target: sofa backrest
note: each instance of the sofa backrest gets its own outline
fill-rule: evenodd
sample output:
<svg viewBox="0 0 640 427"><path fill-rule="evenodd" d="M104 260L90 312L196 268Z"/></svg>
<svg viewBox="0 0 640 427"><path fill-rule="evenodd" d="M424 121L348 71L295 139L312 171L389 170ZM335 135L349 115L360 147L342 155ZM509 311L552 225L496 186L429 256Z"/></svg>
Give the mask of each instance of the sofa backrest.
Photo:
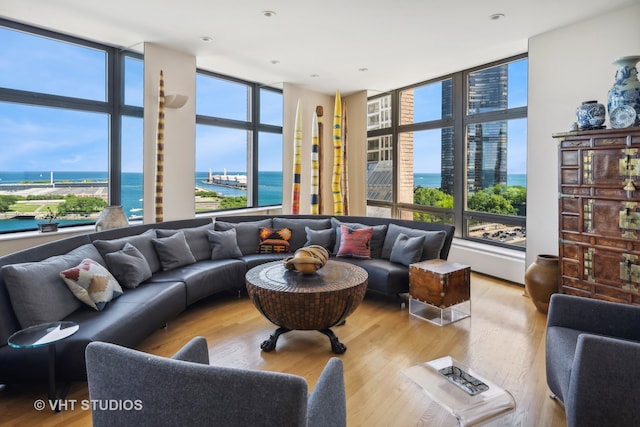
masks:
<svg viewBox="0 0 640 427"><path fill-rule="evenodd" d="M0 268L5 265L20 263L40 261L49 257L59 255L63 255L76 248L90 242L88 235L79 235L47 243L23 250L0 257ZM9 336L17 330L21 329L12 307L8 292L2 274L0 274L0 345L6 345Z"/></svg>
<svg viewBox="0 0 640 427"><path fill-rule="evenodd" d="M107 230L64 238L6 255L0 257L0 267L11 264L40 261L53 256L65 254L74 249L85 244L91 243L96 240L108 240L141 233L151 228L174 229L194 227L213 223L210 217L189 219L137 225L121 228ZM4 279L0 272L0 346L6 345L8 337L21 328L14 312Z"/></svg>
<svg viewBox="0 0 640 427"><path fill-rule="evenodd" d="M354 216L313 215L302 215L236 215L227 217L225 216L217 217L216 220L235 223L240 222L254 221L271 218L309 219L335 218L342 222L356 223L360 223L372 226L393 223L400 226L429 231L445 231L446 237L440 253L440 259L447 259L454 235L455 227L447 224L386 218L378 217Z"/></svg>

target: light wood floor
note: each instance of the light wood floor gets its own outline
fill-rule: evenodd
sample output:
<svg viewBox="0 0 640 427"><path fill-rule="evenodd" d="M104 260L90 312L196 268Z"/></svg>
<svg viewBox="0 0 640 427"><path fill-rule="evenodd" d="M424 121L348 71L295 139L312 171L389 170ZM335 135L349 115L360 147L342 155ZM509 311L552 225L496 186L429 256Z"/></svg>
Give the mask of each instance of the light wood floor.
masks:
<svg viewBox="0 0 640 427"><path fill-rule="evenodd" d="M407 309L401 310L395 301L369 295L343 326L333 328L339 338L349 349L340 357L344 361L348 419L349 426L455 426L456 420L434 402L417 386L401 374L402 369L418 363L449 355L467 364L484 376L513 393L517 403L516 413L508 419L491 425L510 426L566 426L563 408L550 398L545 379L544 338L546 316L536 311L521 287L472 272L472 316L453 324L440 327L408 315ZM143 351L169 357L193 336L201 335L208 339L211 364L292 373L306 377L312 390L326 361L333 356L327 337L315 331L293 331L280 337L275 351L267 353L261 351L259 345L276 328L261 316L246 297L239 299L231 295L221 295L203 301L193 306L163 329L156 332L137 347ZM79 408L80 401L88 398L86 383L75 383L66 399L78 401L75 409L55 414L48 410L35 411L34 400L46 398L46 385L23 387L12 386L0 391L0 426L87 426L91 424L90 412Z"/></svg>

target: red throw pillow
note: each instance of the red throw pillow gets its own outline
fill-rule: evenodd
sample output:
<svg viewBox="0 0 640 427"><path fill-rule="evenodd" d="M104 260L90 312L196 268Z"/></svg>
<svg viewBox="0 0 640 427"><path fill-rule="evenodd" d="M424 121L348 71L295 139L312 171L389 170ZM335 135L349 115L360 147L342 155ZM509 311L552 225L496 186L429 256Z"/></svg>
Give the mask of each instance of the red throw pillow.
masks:
<svg viewBox="0 0 640 427"><path fill-rule="evenodd" d="M289 228L285 228L275 231L266 227L262 227L259 232L260 242L257 253L289 253L290 251L289 241L292 233Z"/></svg>
<svg viewBox="0 0 640 427"><path fill-rule="evenodd" d="M341 238L339 250L337 254L338 257L348 257L366 259L371 259L370 243L373 232L373 228L369 227L358 229L352 229L345 225L341 225Z"/></svg>

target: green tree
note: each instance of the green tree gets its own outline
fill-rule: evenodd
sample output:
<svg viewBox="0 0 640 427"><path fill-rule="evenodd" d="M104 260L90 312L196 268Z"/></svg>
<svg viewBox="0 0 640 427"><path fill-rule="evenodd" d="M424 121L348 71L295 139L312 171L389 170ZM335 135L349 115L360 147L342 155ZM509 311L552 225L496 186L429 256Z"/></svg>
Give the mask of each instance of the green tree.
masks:
<svg viewBox="0 0 640 427"><path fill-rule="evenodd" d="M246 196L238 196L236 197L225 197L221 199L220 206L221 209L243 208L247 206L247 200Z"/></svg>
<svg viewBox="0 0 640 427"><path fill-rule="evenodd" d="M414 188L414 203L420 205L453 209L453 196L446 193L437 188L425 187L419 187ZM413 216L414 220L426 222L447 222L443 216L429 213L419 212L414 212Z"/></svg>
<svg viewBox="0 0 640 427"><path fill-rule="evenodd" d="M63 203L59 204L57 210L59 215L76 214L89 214L95 212L99 212L104 209L107 205L106 201L98 197L80 197L73 195L67 195Z"/></svg>
<svg viewBox="0 0 640 427"><path fill-rule="evenodd" d="M0 212L6 212L10 210L11 205L13 205L18 200L18 196L6 195L0 195Z"/></svg>
<svg viewBox="0 0 640 427"><path fill-rule="evenodd" d="M476 192L468 198L467 205L469 210L481 212L486 212L512 215L517 214L518 210L512 206L512 204L506 198L501 195L493 193L485 190L485 191Z"/></svg>
<svg viewBox="0 0 640 427"><path fill-rule="evenodd" d="M414 190L414 203L420 205L447 208L453 208L453 196L446 193L437 188L423 187L418 186Z"/></svg>

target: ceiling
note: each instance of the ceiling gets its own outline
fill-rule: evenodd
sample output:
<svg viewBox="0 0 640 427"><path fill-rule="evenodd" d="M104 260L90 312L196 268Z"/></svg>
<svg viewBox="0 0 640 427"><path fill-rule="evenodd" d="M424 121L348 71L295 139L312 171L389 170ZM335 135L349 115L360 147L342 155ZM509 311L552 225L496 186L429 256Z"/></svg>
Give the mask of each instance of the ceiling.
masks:
<svg viewBox="0 0 640 427"><path fill-rule="evenodd" d="M0 8L1 17L141 53L144 42L152 42L195 55L200 68L276 87L286 82L330 95L338 89L344 94L368 89L372 94L397 88L525 52L530 37L612 10L637 3L637 0L398 0L394 2L373 0L325 0L318 2L303 0L181 0L112 0L99 2L83 0L1 0ZM503 14L502 19L490 19L493 14ZM274 16L266 17L263 11L274 11ZM202 41L201 37L210 37L212 41Z"/></svg>

